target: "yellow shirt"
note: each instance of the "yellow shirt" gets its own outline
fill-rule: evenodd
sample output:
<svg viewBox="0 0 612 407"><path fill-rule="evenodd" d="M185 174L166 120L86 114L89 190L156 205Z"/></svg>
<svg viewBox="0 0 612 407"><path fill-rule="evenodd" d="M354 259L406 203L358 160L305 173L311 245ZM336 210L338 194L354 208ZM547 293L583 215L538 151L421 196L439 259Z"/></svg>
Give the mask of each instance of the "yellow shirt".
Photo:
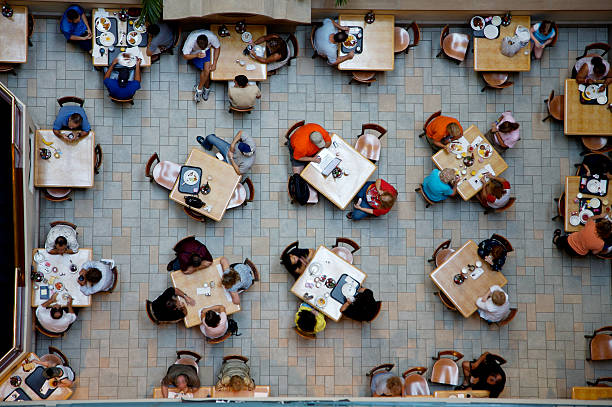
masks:
<svg viewBox="0 0 612 407"><path fill-rule="evenodd" d="M316 334L324 330L326 326L326 323L325 318L323 314L319 312L316 316L316 322L314 330L314 332L312 333ZM299 308L296 314L295 319L295 324L297 325L298 318L298 314L303 310L312 311L316 311L309 305L305 303L302 303Z"/></svg>

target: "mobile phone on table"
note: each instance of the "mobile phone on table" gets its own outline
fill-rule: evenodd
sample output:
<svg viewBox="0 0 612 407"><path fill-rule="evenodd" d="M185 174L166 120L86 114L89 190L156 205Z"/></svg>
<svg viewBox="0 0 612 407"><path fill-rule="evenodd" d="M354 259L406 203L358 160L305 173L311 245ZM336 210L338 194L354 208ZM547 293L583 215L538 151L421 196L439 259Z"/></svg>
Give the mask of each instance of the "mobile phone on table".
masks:
<svg viewBox="0 0 612 407"><path fill-rule="evenodd" d="M44 299L45 300L49 299L49 290L48 286L40 286L39 291L40 299Z"/></svg>

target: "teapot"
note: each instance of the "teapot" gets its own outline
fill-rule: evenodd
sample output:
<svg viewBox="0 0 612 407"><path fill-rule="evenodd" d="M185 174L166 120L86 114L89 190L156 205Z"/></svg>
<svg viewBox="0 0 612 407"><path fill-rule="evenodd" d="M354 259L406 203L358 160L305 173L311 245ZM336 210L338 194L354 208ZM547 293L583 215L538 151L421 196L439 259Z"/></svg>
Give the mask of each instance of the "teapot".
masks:
<svg viewBox="0 0 612 407"><path fill-rule="evenodd" d="M246 30L246 24L244 20L240 21L238 21L235 26L235 29L238 34L241 34L245 32Z"/></svg>
<svg viewBox="0 0 612 407"><path fill-rule="evenodd" d="M218 30L218 35L221 37L226 37L230 36L230 33L225 24L224 24L220 26Z"/></svg>
<svg viewBox="0 0 612 407"><path fill-rule="evenodd" d="M366 12L364 19L367 24L372 24L375 20L375 16L373 11L371 9L367 14Z"/></svg>

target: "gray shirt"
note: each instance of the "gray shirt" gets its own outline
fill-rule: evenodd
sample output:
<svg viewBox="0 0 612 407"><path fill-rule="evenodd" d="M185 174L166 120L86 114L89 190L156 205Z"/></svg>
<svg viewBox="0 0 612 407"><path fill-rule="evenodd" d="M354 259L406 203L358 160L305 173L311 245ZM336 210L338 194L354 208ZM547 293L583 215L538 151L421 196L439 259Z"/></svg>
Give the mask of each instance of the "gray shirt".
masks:
<svg viewBox="0 0 612 407"><path fill-rule="evenodd" d="M160 31L151 41L149 48L154 54L158 54L162 52L159 47L171 48L174 42L174 36L172 30L168 24L164 23L158 23Z"/></svg>
<svg viewBox="0 0 612 407"><path fill-rule="evenodd" d="M252 167L255 162L255 157L256 155L255 150L256 146L253 138L244 132L243 132L241 136L241 141L249 145L253 154L249 156L246 156L241 153L237 145L235 149L233 159L238 167L241 174L245 173Z"/></svg>
<svg viewBox="0 0 612 407"><path fill-rule="evenodd" d="M101 272L102 276L101 280L96 283L97 284L91 285L88 282L85 286L80 286L80 291L85 295L91 295L103 291L107 291L111 288L114 283L114 276L112 272L112 265L107 261L87 261L80 267L83 269L96 268Z"/></svg>

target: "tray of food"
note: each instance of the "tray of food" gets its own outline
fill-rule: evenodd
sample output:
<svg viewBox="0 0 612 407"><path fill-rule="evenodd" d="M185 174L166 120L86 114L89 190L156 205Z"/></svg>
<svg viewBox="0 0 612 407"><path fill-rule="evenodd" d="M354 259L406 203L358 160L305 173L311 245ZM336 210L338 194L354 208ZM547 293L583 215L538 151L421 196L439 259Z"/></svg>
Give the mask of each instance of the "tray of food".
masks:
<svg viewBox="0 0 612 407"><path fill-rule="evenodd" d="M589 104L604 105L608 103L607 87L603 84L594 84L584 85L579 85L580 101L581 104Z"/></svg>
<svg viewBox="0 0 612 407"><path fill-rule="evenodd" d="M360 54L363 50L363 28L361 27L354 26L350 27L349 26L348 37L341 45L341 51L346 54L350 53L352 50L356 54Z"/></svg>
<svg viewBox="0 0 612 407"><path fill-rule="evenodd" d="M95 29L96 43L101 46L113 46L117 38L117 19L112 17L98 17L95 22Z"/></svg>
<svg viewBox="0 0 612 407"><path fill-rule="evenodd" d="M146 26L136 24L138 18L130 19L127 25L127 33L126 42L129 47L146 47L148 38L146 32Z"/></svg>

